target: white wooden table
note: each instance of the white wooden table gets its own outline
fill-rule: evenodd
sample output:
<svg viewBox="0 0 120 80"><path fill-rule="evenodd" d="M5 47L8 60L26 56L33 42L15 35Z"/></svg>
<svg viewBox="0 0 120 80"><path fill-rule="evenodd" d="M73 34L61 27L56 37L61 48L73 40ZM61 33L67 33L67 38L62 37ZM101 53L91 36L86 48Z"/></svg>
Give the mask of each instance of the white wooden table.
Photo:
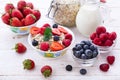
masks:
<svg viewBox="0 0 120 80"><path fill-rule="evenodd" d="M119 35L120 29L120 0L108 0L107 3L107 4L110 9L110 17L109 24L104 24L106 25L108 30L111 31L116 31L116 32L118 36L116 45L111 53L107 54L103 54L99 56L97 63L92 67L87 67L87 72L89 72L85 75L84 76L79 73L79 71L82 67L73 60L72 56L72 52L71 50L74 45L72 46L62 58L56 59L53 60L44 58L34 50L30 47L27 41L27 35L25 36L17 36L12 32L11 32L7 26L3 24L1 20L0 21L0 63L0 80L120 80L120 69L119 71L120 65L120 33ZM47 22L48 23L52 23L52 21L45 16L47 13L48 8L51 0L26 0L34 3L36 7L38 7L41 12L42 16L37 26L40 26ZM114 65L110 66L110 68L108 72L103 72L99 70L99 65L107 61L105 59L107 55L114 55L116 58ZM40 68L45 65L49 65L52 66L53 70L52 76L46 79L44 78L40 72ZM12 49L17 42L21 42L27 46L27 51L26 53L21 55L16 53L13 49L12 51ZM35 62L36 66L34 70L29 70L31 71L25 70L23 68L23 67L22 63L24 59L28 59L27 58L33 59ZM77 31L76 27L72 28L70 28L75 34L76 40L74 44L86 39ZM0 12L2 12L6 3L10 2L15 3L16 3L20 0L0 0ZM68 63L69 64L73 66L73 70L71 72L67 72L65 69L65 67Z"/></svg>

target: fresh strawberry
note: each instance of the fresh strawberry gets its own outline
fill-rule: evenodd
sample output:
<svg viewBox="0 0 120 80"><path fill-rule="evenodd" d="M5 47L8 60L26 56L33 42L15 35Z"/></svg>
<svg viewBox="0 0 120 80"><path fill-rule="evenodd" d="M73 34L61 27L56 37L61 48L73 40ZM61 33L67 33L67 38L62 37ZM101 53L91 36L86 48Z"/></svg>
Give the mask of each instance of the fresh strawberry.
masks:
<svg viewBox="0 0 120 80"><path fill-rule="evenodd" d="M38 27L34 26L30 28L30 33L33 35L35 35L39 33L40 31L40 29Z"/></svg>
<svg viewBox="0 0 120 80"><path fill-rule="evenodd" d="M26 3L26 6L31 8L32 10L34 8L33 4L31 2L27 2L29 3Z"/></svg>
<svg viewBox="0 0 120 80"><path fill-rule="evenodd" d="M47 42L41 42L39 46L40 50L47 51L48 51L49 47L49 43Z"/></svg>
<svg viewBox="0 0 120 80"><path fill-rule="evenodd" d="M95 38L93 41L93 43L100 46L101 44L102 46L102 43L100 39L101 38Z"/></svg>
<svg viewBox="0 0 120 80"><path fill-rule="evenodd" d="M30 25L34 23L35 23L36 19L36 17L32 14L28 14L25 18L25 25L28 26L26 25Z"/></svg>
<svg viewBox="0 0 120 80"><path fill-rule="evenodd" d="M23 62L24 69L30 70L34 69L35 65L34 61L30 59L25 59Z"/></svg>
<svg viewBox="0 0 120 80"><path fill-rule="evenodd" d="M46 78L50 76L52 73L52 67L48 65L46 65L42 67L41 70L42 75Z"/></svg>
<svg viewBox="0 0 120 80"><path fill-rule="evenodd" d="M69 32L62 27L60 25L58 28L60 32L65 33L63 34L67 34Z"/></svg>
<svg viewBox="0 0 120 80"><path fill-rule="evenodd" d="M115 40L117 36L116 32L111 32L109 35L109 39L111 40Z"/></svg>
<svg viewBox="0 0 120 80"><path fill-rule="evenodd" d="M98 38L98 36L96 32L95 32L90 35L90 39L93 40L96 38Z"/></svg>
<svg viewBox="0 0 120 80"><path fill-rule="evenodd" d="M41 27L40 30L40 34L42 34L43 35L45 31L46 27Z"/></svg>
<svg viewBox="0 0 120 80"><path fill-rule="evenodd" d="M103 26L98 26L96 30L96 32L98 35L102 33L105 33L106 32L106 28Z"/></svg>
<svg viewBox="0 0 120 80"><path fill-rule="evenodd" d="M21 20L23 18L23 14L17 9L13 9L11 15L12 17L16 17Z"/></svg>
<svg viewBox="0 0 120 80"><path fill-rule="evenodd" d="M22 26L22 22L16 17L14 17L10 19L10 25L13 26L18 27Z"/></svg>
<svg viewBox="0 0 120 80"><path fill-rule="evenodd" d="M20 54L26 52L27 49L25 45L21 43L17 43L15 46L15 48L16 52Z"/></svg>
<svg viewBox="0 0 120 80"><path fill-rule="evenodd" d="M7 5L6 3L5 10L6 12L10 14L11 14L12 9L14 9L15 8L13 4L12 3L8 3Z"/></svg>
<svg viewBox="0 0 120 80"><path fill-rule="evenodd" d="M109 69L109 64L105 63L103 64L102 64L99 66L100 70L105 71L103 72L107 72Z"/></svg>
<svg viewBox="0 0 120 80"><path fill-rule="evenodd" d="M112 41L108 39L108 40L105 41L104 45L107 46L112 46L113 42L114 41Z"/></svg>
<svg viewBox="0 0 120 80"><path fill-rule="evenodd" d="M2 20L5 24L9 24L10 20L10 16L9 13L6 13L2 15Z"/></svg>
<svg viewBox="0 0 120 80"><path fill-rule="evenodd" d="M68 34L65 34L65 39L69 39L71 42L72 38L72 35L70 33L66 33Z"/></svg>
<svg viewBox="0 0 120 80"><path fill-rule="evenodd" d="M108 63L111 65L113 64L115 60L115 56L107 56L107 58L106 58Z"/></svg>
<svg viewBox="0 0 120 80"><path fill-rule="evenodd" d="M29 7L24 7L23 12L24 16L27 16L28 14L32 14L32 9Z"/></svg>
<svg viewBox="0 0 120 80"><path fill-rule="evenodd" d="M101 33L99 36L99 37L102 41L106 41L108 39L108 35L105 33Z"/></svg>
<svg viewBox="0 0 120 80"><path fill-rule="evenodd" d="M67 47L71 44L71 40L69 39L64 39L62 42L62 44L66 47Z"/></svg>
<svg viewBox="0 0 120 80"><path fill-rule="evenodd" d="M42 27L50 27L50 24L49 23L45 23Z"/></svg>
<svg viewBox="0 0 120 80"><path fill-rule="evenodd" d="M61 34L61 33L57 28L53 28L52 31L53 36L54 35L58 35L59 37Z"/></svg>
<svg viewBox="0 0 120 80"><path fill-rule="evenodd" d="M99 0L101 1L99 2L106 3L106 0Z"/></svg>
<svg viewBox="0 0 120 80"><path fill-rule="evenodd" d="M22 19L21 20L23 27L25 24L25 18L24 18Z"/></svg>
<svg viewBox="0 0 120 80"><path fill-rule="evenodd" d="M20 0L17 4L17 8L20 10L23 10L24 7L26 7L26 2L24 0Z"/></svg>
<svg viewBox="0 0 120 80"><path fill-rule="evenodd" d="M41 14L39 10L33 10L33 14L34 14L37 20L39 20L41 16Z"/></svg>

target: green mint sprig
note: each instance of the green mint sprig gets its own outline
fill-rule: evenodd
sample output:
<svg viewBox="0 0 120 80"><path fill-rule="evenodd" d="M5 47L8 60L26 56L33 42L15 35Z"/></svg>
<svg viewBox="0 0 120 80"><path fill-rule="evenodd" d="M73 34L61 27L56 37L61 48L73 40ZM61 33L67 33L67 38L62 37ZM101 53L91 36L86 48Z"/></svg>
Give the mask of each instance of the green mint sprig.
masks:
<svg viewBox="0 0 120 80"><path fill-rule="evenodd" d="M45 29L44 36L43 40L45 41L49 41L52 36L52 29L48 27Z"/></svg>

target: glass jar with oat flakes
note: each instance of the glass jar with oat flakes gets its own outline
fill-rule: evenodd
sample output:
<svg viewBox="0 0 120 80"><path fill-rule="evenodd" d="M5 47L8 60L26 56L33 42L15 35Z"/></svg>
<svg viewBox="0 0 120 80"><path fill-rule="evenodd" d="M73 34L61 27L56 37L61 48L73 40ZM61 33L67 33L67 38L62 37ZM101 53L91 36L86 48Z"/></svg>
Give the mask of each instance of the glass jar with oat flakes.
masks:
<svg viewBox="0 0 120 80"><path fill-rule="evenodd" d="M63 26L70 27L76 26L75 23L77 13L80 7L80 0L52 0L48 13L48 17L53 19L55 23L59 24Z"/></svg>

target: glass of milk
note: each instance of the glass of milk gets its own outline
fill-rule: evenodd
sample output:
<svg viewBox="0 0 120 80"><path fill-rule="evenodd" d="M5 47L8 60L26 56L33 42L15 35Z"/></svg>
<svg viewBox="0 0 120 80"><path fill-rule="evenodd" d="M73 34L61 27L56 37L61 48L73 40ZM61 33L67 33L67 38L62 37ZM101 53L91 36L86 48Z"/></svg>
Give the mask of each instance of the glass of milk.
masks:
<svg viewBox="0 0 120 80"><path fill-rule="evenodd" d="M98 26L102 24L103 20L101 13L101 11L100 2L97 0L86 0L83 6L80 7L82 8L80 8L76 17L76 26L80 33L85 36L88 37L89 37L91 33L95 32L95 31L97 27Z"/></svg>

